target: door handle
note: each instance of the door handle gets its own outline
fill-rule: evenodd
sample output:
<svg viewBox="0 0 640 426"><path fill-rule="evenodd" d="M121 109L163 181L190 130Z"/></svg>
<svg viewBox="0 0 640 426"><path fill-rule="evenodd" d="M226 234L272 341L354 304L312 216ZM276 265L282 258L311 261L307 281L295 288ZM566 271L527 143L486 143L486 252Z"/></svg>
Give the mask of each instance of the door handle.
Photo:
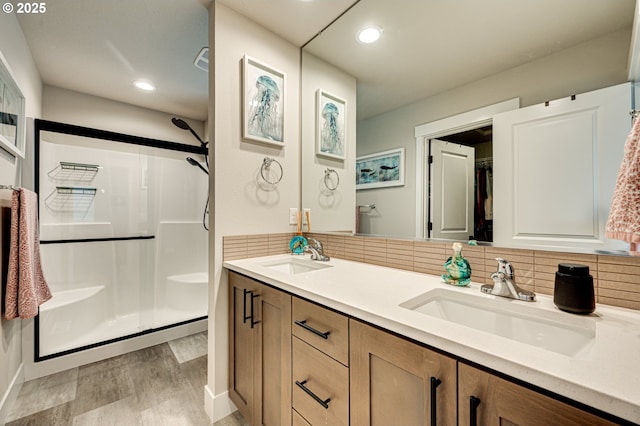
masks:
<svg viewBox="0 0 640 426"><path fill-rule="evenodd" d="M481 400L475 396L471 396L470 399L470 426L477 426L477 409L481 402Z"/></svg>
<svg viewBox="0 0 640 426"><path fill-rule="evenodd" d="M258 298L259 296L260 295L252 294L251 295L251 299L250 318L251 322L250 323L252 330L256 324L260 323L260 321L255 321L254 316L254 299Z"/></svg>
<svg viewBox="0 0 640 426"><path fill-rule="evenodd" d="M252 291L245 289L243 291L243 323L246 323L247 320L251 318L251 316L247 316L247 295L253 293Z"/></svg>
<svg viewBox="0 0 640 426"><path fill-rule="evenodd" d="M432 376L430 379L430 404L431 422L431 426L437 426L437 387L441 384L441 380Z"/></svg>

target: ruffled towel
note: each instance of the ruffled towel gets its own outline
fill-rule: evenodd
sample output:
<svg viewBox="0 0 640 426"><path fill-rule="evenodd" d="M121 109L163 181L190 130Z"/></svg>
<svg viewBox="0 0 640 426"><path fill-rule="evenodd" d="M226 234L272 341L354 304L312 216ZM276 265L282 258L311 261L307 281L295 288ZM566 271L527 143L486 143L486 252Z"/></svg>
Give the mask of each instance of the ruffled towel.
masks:
<svg viewBox="0 0 640 426"><path fill-rule="evenodd" d="M13 192L11 212L11 224L9 258L7 284L5 298L5 318L7 319L35 317L38 313L38 306L53 297L44 278L41 266L37 214L37 195L29 190L21 189Z"/></svg>
<svg viewBox="0 0 640 426"><path fill-rule="evenodd" d="M625 144L623 160L619 170L608 220L605 230L605 237L629 242L631 254L637 254L638 244L640 240L640 119L636 119L632 129L628 136Z"/></svg>

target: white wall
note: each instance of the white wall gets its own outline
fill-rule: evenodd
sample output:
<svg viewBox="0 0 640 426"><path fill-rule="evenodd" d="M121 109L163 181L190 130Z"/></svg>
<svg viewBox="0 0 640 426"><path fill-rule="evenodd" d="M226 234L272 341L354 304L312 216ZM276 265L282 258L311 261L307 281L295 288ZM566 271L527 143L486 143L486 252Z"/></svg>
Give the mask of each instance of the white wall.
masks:
<svg viewBox="0 0 640 426"><path fill-rule="evenodd" d="M14 14L1 13L0 18L0 50L7 61L19 87L25 97L25 111L27 117L39 117L41 112L41 104L42 82L21 29ZM21 382L22 360L21 342L22 338L21 327L21 320L6 321L3 317L0 321L0 424L2 424L12 404L20 385L11 387L14 381ZM7 185L12 184L17 186L30 184L26 180L21 183L20 176L21 168L18 160L0 149L0 184ZM28 132L27 137L26 158L23 162L27 164L33 160L33 147ZM0 205L4 206L11 196L10 191L0 191ZM0 229L0 242L9 237ZM4 276L4 268L0 267L0 276ZM4 254L0 246L0 258L4 258ZM1 302L4 307L4 297Z"/></svg>
<svg viewBox="0 0 640 426"><path fill-rule="evenodd" d="M371 215L361 217L361 227L368 226L367 233L407 237L413 237L415 232L415 145L414 130L416 126L513 98L520 97L522 107L606 87L627 81L627 63L631 31L627 30L611 34L489 77L378 116L358 122L357 135L358 139L357 152L359 156L404 146L406 150L406 164L405 185L401 187L357 191L357 204L376 203L377 208Z"/></svg>
<svg viewBox="0 0 640 426"><path fill-rule="evenodd" d="M300 49L221 4L215 2L211 5L209 22L214 24L210 34L210 46L214 46L213 53L215 64L210 79L210 94L213 101L210 113L210 128L215 140L215 185L212 189L212 208L215 208L214 241L210 242L210 255L214 255L210 268L211 283L209 305L209 345L207 399L205 403L208 414L216 419L225 414L218 407L227 401L227 287L226 274L222 274L222 238L226 235L274 233L294 231L295 227L288 224L289 207L298 207L300 203L299 123ZM277 148L243 140L241 115L242 83L242 55L248 55L285 73L286 77L284 100L284 133L285 147ZM283 165L283 177L277 188L270 192L261 189L256 180L264 157L273 157Z"/></svg>
<svg viewBox="0 0 640 426"><path fill-rule="evenodd" d="M304 208L311 208L311 218L312 232L329 231L355 231L355 167L356 145L356 78L306 52L302 53L302 89L301 98L302 132L301 148L302 154L302 203ZM316 156L316 93L319 88L346 101L346 159L342 161ZM324 173L327 168L335 170L339 176L339 187L331 192L324 186Z"/></svg>
<svg viewBox="0 0 640 426"><path fill-rule="evenodd" d="M187 131L180 129L172 124L171 119L173 115L162 112L77 92L49 85L45 85L43 89L42 104L42 119L59 122L138 136L193 145L199 145L198 141ZM196 133L203 137L204 133L204 122L180 117L189 123ZM141 96L154 96L154 93L141 93Z"/></svg>

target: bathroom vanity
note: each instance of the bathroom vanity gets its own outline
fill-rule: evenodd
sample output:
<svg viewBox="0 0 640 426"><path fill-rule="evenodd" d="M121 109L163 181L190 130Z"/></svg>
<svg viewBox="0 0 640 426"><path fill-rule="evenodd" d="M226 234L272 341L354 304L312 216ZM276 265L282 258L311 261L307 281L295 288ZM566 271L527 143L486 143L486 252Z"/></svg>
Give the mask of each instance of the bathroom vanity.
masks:
<svg viewBox="0 0 640 426"><path fill-rule="evenodd" d="M550 296L538 295L536 302L512 300L480 293L480 285L472 282L469 287L457 288L442 283L439 277L338 259L317 263L304 256L279 255L224 262L229 278L230 397L251 424L335 425L400 424L466 425L501 424L518 425L537 424L592 425L637 424L640 420L640 390L637 385L637 356L640 351L640 314L635 311L598 305L594 314L579 317L556 309Z"/></svg>

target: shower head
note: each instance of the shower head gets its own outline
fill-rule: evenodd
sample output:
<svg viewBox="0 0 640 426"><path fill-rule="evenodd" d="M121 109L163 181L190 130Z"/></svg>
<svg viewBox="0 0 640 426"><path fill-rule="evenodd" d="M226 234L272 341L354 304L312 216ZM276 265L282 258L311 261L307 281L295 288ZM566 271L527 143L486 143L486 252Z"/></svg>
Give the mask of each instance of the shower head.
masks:
<svg viewBox="0 0 640 426"><path fill-rule="evenodd" d="M200 163L191 157L187 157L186 159L189 164L199 167L200 169L208 175L209 173Z"/></svg>
<svg viewBox="0 0 640 426"><path fill-rule="evenodd" d="M174 116L171 120L174 125L181 129L185 130L189 130L194 137L201 143L201 145L205 146L209 143L204 141L203 141L197 134L190 126L190 125L183 120L175 117Z"/></svg>

